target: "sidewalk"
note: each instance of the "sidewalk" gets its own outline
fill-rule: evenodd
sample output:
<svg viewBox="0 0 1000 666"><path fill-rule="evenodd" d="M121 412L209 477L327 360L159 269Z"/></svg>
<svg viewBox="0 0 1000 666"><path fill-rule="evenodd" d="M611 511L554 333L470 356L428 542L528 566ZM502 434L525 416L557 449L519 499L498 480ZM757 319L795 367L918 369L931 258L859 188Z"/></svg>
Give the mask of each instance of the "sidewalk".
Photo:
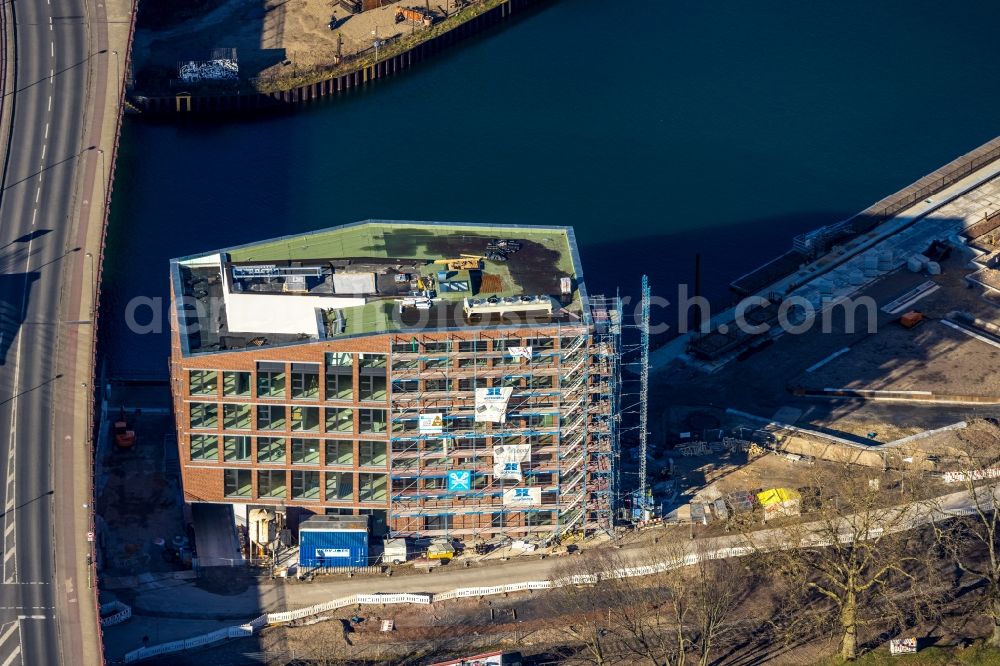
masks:
<svg viewBox="0 0 1000 666"><path fill-rule="evenodd" d="M92 548L87 534L95 529L92 516L93 489L92 428L96 325L67 327L61 331L57 342L60 357L65 362L66 387L74 387L64 398L72 408L58 411L54 425L55 432L65 433L64 464L54 466L55 486L63 491L55 494L55 565L64 591L56 597L62 655L80 664L101 664L102 649L92 565ZM102 57L88 58L88 92L85 113L82 147L95 147L76 173L76 195L69 236L78 248L63 275L60 318L65 321L87 321L95 318L107 216L106 202L109 198L118 138L123 78L127 68L134 7L133 0L87 0L86 14L89 51Z"/></svg>

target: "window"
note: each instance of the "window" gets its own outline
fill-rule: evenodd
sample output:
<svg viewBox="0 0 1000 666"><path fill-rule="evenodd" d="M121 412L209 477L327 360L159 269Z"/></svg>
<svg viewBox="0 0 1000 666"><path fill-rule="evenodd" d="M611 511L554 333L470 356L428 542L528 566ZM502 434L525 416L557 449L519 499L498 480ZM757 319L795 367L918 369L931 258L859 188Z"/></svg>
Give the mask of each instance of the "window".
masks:
<svg viewBox="0 0 1000 666"><path fill-rule="evenodd" d="M477 340L475 341L460 341L458 349L459 352L487 352L487 341L483 340Z"/></svg>
<svg viewBox="0 0 1000 666"><path fill-rule="evenodd" d="M531 346L534 350L543 349L554 349L554 339L550 337L545 337L543 338L539 338L527 339L525 342L525 346Z"/></svg>
<svg viewBox="0 0 1000 666"><path fill-rule="evenodd" d="M354 466L354 445L353 441L347 440L326 440L326 451L325 464L329 466L333 465Z"/></svg>
<svg viewBox="0 0 1000 666"><path fill-rule="evenodd" d="M283 430L285 426L285 406L281 405L257 405L257 430Z"/></svg>
<svg viewBox="0 0 1000 666"><path fill-rule="evenodd" d="M223 394L226 396L250 396L251 390L251 372L234 372L228 371L223 373Z"/></svg>
<svg viewBox="0 0 1000 666"><path fill-rule="evenodd" d="M353 354L346 352L329 352L325 354L325 363L327 367L353 367Z"/></svg>
<svg viewBox="0 0 1000 666"><path fill-rule="evenodd" d="M327 501L349 501L353 500L353 473L349 472L326 472L326 497Z"/></svg>
<svg viewBox="0 0 1000 666"><path fill-rule="evenodd" d="M294 404L291 408L291 426L293 431L319 431L320 413L319 407L295 406Z"/></svg>
<svg viewBox="0 0 1000 666"><path fill-rule="evenodd" d="M384 401L387 395L386 386L386 376L360 375L359 400L364 401Z"/></svg>
<svg viewBox="0 0 1000 666"><path fill-rule="evenodd" d="M325 396L326 400L352 400L353 396L353 375L349 374L333 374L327 373L325 379Z"/></svg>
<svg viewBox="0 0 1000 666"><path fill-rule="evenodd" d="M380 409L359 409L359 431L363 433L378 433L385 432L386 428L386 410Z"/></svg>
<svg viewBox="0 0 1000 666"><path fill-rule="evenodd" d="M425 381L425 390L429 392L446 392L450 391L450 379L429 379Z"/></svg>
<svg viewBox="0 0 1000 666"><path fill-rule="evenodd" d="M552 518L552 512L546 511L541 512L530 512L525 515L525 525L529 527L542 526L550 525L553 523Z"/></svg>
<svg viewBox="0 0 1000 666"><path fill-rule="evenodd" d="M249 461L251 457L251 437L243 435L228 435L224 437L224 459L227 461Z"/></svg>
<svg viewBox="0 0 1000 666"><path fill-rule="evenodd" d="M193 429L213 429L217 427L218 423L218 405L214 403L190 403L190 427Z"/></svg>
<svg viewBox="0 0 1000 666"><path fill-rule="evenodd" d="M408 341L396 341L392 342L391 347L392 352L397 353L419 353L419 344L415 338Z"/></svg>
<svg viewBox="0 0 1000 666"><path fill-rule="evenodd" d="M392 369L394 370L419 369L419 361L415 359L393 359Z"/></svg>
<svg viewBox="0 0 1000 666"><path fill-rule="evenodd" d="M445 489L446 485L446 480L442 477L432 477L430 478L425 478L423 488L430 490L438 490Z"/></svg>
<svg viewBox="0 0 1000 666"><path fill-rule="evenodd" d="M541 376L535 376L533 375L528 377L526 382L528 387L537 389L546 388L553 388L553 378L551 375Z"/></svg>
<svg viewBox="0 0 1000 666"><path fill-rule="evenodd" d="M191 460L218 460L218 437L213 435L192 435L190 442L190 454Z"/></svg>
<svg viewBox="0 0 1000 666"><path fill-rule="evenodd" d="M291 475L292 498L297 499L308 500L319 499L320 480L318 471L304 470L292 470Z"/></svg>
<svg viewBox="0 0 1000 666"><path fill-rule="evenodd" d="M354 427L353 420L353 410L346 408L341 409L337 408L326 408L326 432L353 432Z"/></svg>
<svg viewBox="0 0 1000 666"><path fill-rule="evenodd" d="M475 426L474 417L470 416L456 416L454 417L450 417L445 420L445 430L448 432L458 432L470 430L473 430Z"/></svg>
<svg viewBox="0 0 1000 666"><path fill-rule="evenodd" d="M440 530L447 531L452 529L453 521L453 515L449 514L440 514L442 515L430 516L424 516L424 529L429 530Z"/></svg>
<svg viewBox="0 0 1000 666"><path fill-rule="evenodd" d="M444 369L452 366L452 359L446 357L444 358L433 358L425 360L425 369Z"/></svg>
<svg viewBox="0 0 1000 666"><path fill-rule="evenodd" d="M504 514L502 512L491 514L491 527L494 528L499 529L504 527Z"/></svg>
<svg viewBox="0 0 1000 666"><path fill-rule="evenodd" d="M493 351L506 351L510 347L514 347L521 346L520 339L516 338L511 339L499 339L493 341Z"/></svg>
<svg viewBox="0 0 1000 666"><path fill-rule="evenodd" d="M394 379L392 385L392 391L395 393L414 393L419 392L419 379Z"/></svg>
<svg viewBox="0 0 1000 666"><path fill-rule="evenodd" d="M383 474L373 474L361 473L359 476L359 501L382 501L386 499L387 476Z"/></svg>
<svg viewBox="0 0 1000 666"><path fill-rule="evenodd" d="M285 396L285 379L284 364L273 362L258 362L257 367L257 393L258 397L267 398L280 398Z"/></svg>
<svg viewBox="0 0 1000 666"><path fill-rule="evenodd" d="M249 430L251 427L251 406L247 404L223 404L223 427L227 430Z"/></svg>
<svg viewBox="0 0 1000 666"><path fill-rule="evenodd" d="M283 463L286 457L285 448L285 442L284 438L260 437L257 440L257 461L260 463Z"/></svg>
<svg viewBox="0 0 1000 666"><path fill-rule="evenodd" d="M319 368L318 364L292 363L291 386L291 394L294 399L319 399Z"/></svg>
<svg viewBox="0 0 1000 666"><path fill-rule="evenodd" d="M265 498L273 497L282 498L286 496L286 474L285 470L258 470L258 497Z"/></svg>
<svg viewBox="0 0 1000 666"><path fill-rule="evenodd" d="M474 358L462 358L458 360L458 367L463 368L468 368L475 367L484 368L488 366L488 359L484 357L476 357Z"/></svg>
<svg viewBox="0 0 1000 666"><path fill-rule="evenodd" d="M361 353L359 356L359 367L364 368L386 368L386 354Z"/></svg>
<svg viewBox="0 0 1000 666"><path fill-rule="evenodd" d="M450 352L452 347L450 341L429 341L424 343L424 348L426 353L445 352Z"/></svg>
<svg viewBox="0 0 1000 666"><path fill-rule="evenodd" d="M460 379L459 382L458 390L463 391L469 391L478 388L487 388L487 379L483 378L476 378L474 379Z"/></svg>
<svg viewBox="0 0 1000 666"><path fill-rule="evenodd" d="M189 392L193 395L215 395L217 392L217 372L213 370L191 370L189 373Z"/></svg>
<svg viewBox="0 0 1000 666"><path fill-rule="evenodd" d="M224 472L224 494L228 497L250 497L252 492L252 470L248 469L226 469Z"/></svg>
<svg viewBox="0 0 1000 666"><path fill-rule="evenodd" d="M293 438L291 441L291 460L293 464L319 464L320 460L319 454L320 448L320 440Z"/></svg>
<svg viewBox="0 0 1000 666"><path fill-rule="evenodd" d="M359 441L359 466L385 466L387 458L386 453L386 442L382 441Z"/></svg>

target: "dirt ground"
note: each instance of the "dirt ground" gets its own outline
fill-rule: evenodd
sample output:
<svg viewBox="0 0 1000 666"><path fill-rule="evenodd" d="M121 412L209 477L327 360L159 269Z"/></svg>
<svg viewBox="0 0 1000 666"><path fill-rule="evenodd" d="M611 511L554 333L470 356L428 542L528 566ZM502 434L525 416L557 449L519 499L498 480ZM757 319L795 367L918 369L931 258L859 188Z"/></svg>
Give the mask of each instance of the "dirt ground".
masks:
<svg viewBox="0 0 1000 666"><path fill-rule="evenodd" d="M352 16L334 0L224 0L208 11L179 24L160 29L139 27L135 35L134 57L137 87L144 90L152 86L166 87L169 78L176 78L178 61L207 60L214 48L236 48L242 83L262 74L271 75L335 63L339 52L346 56L372 47L375 40L390 40L423 28L408 22L395 23L397 7L414 5L426 8L425 3L404 0L386 1L385 6ZM443 17L455 11L454 0L436 0L429 5ZM331 20L336 20L335 29L330 28Z"/></svg>

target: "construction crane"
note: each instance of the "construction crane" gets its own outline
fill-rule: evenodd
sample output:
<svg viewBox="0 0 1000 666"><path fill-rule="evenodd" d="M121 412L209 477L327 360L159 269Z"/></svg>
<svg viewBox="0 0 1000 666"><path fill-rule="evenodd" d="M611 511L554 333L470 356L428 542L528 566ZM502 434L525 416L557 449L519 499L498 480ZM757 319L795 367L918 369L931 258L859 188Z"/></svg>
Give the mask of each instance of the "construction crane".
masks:
<svg viewBox="0 0 1000 666"><path fill-rule="evenodd" d="M483 261L486 257L475 255L462 254L459 258L443 259L435 260L432 264L439 265L445 265L449 271L472 270L481 269Z"/></svg>

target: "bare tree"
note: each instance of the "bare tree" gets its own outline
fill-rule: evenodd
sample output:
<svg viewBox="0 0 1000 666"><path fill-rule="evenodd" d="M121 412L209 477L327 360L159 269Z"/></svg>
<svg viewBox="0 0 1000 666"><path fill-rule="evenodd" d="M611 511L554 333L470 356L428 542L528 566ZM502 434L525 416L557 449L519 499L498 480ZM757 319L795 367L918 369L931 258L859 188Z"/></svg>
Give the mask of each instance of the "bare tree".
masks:
<svg viewBox="0 0 1000 666"><path fill-rule="evenodd" d="M659 666L684 666L690 659L702 666L708 665L715 645L729 631L731 614L752 587L747 567L740 561L712 560L709 553L701 552L691 543L654 546L627 553L609 550L590 552L559 573L560 577L573 575L599 579L589 591L592 595L591 601L607 606L607 618L601 618L598 634L604 659L611 651ZM576 593L563 591L563 595Z"/></svg>
<svg viewBox="0 0 1000 666"><path fill-rule="evenodd" d="M617 645L610 631L611 606L616 603L607 580L603 576L603 558L593 557L588 553L572 559L556 568L553 579L577 578L582 582L578 585L563 585L548 592L544 598L544 605L553 622L553 626L566 635L575 645L566 647L565 656L567 663L581 663L602 666L618 663L620 655Z"/></svg>
<svg viewBox="0 0 1000 666"><path fill-rule="evenodd" d="M898 626L910 620L920 609L921 601L915 599L917 574L923 563L918 547L911 545L908 530L919 523L923 508L908 503L904 491L894 489L899 479L890 479L881 472L818 465L810 475L810 486L799 507L805 510L800 517L778 518L779 527L744 534L748 544L766 557L775 571L786 577L790 588L798 593L790 602L795 610L786 614L785 632L799 635L831 630L839 637L840 655L845 660L856 659L859 648L859 630L868 625ZM824 606L831 606L835 613L824 612ZM892 492L886 490L886 484L894 486Z"/></svg>
<svg viewBox="0 0 1000 666"><path fill-rule="evenodd" d="M1000 648L1000 487L995 480L976 482L974 474L967 474L960 484L968 498L964 504L969 513L949 521L933 524L937 542L958 569L982 586L983 592L975 609L989 619L991 626L990 645ZM940 516L956 515L955 509L944 506L940 499L929 501L930 508Z"/></svg>

